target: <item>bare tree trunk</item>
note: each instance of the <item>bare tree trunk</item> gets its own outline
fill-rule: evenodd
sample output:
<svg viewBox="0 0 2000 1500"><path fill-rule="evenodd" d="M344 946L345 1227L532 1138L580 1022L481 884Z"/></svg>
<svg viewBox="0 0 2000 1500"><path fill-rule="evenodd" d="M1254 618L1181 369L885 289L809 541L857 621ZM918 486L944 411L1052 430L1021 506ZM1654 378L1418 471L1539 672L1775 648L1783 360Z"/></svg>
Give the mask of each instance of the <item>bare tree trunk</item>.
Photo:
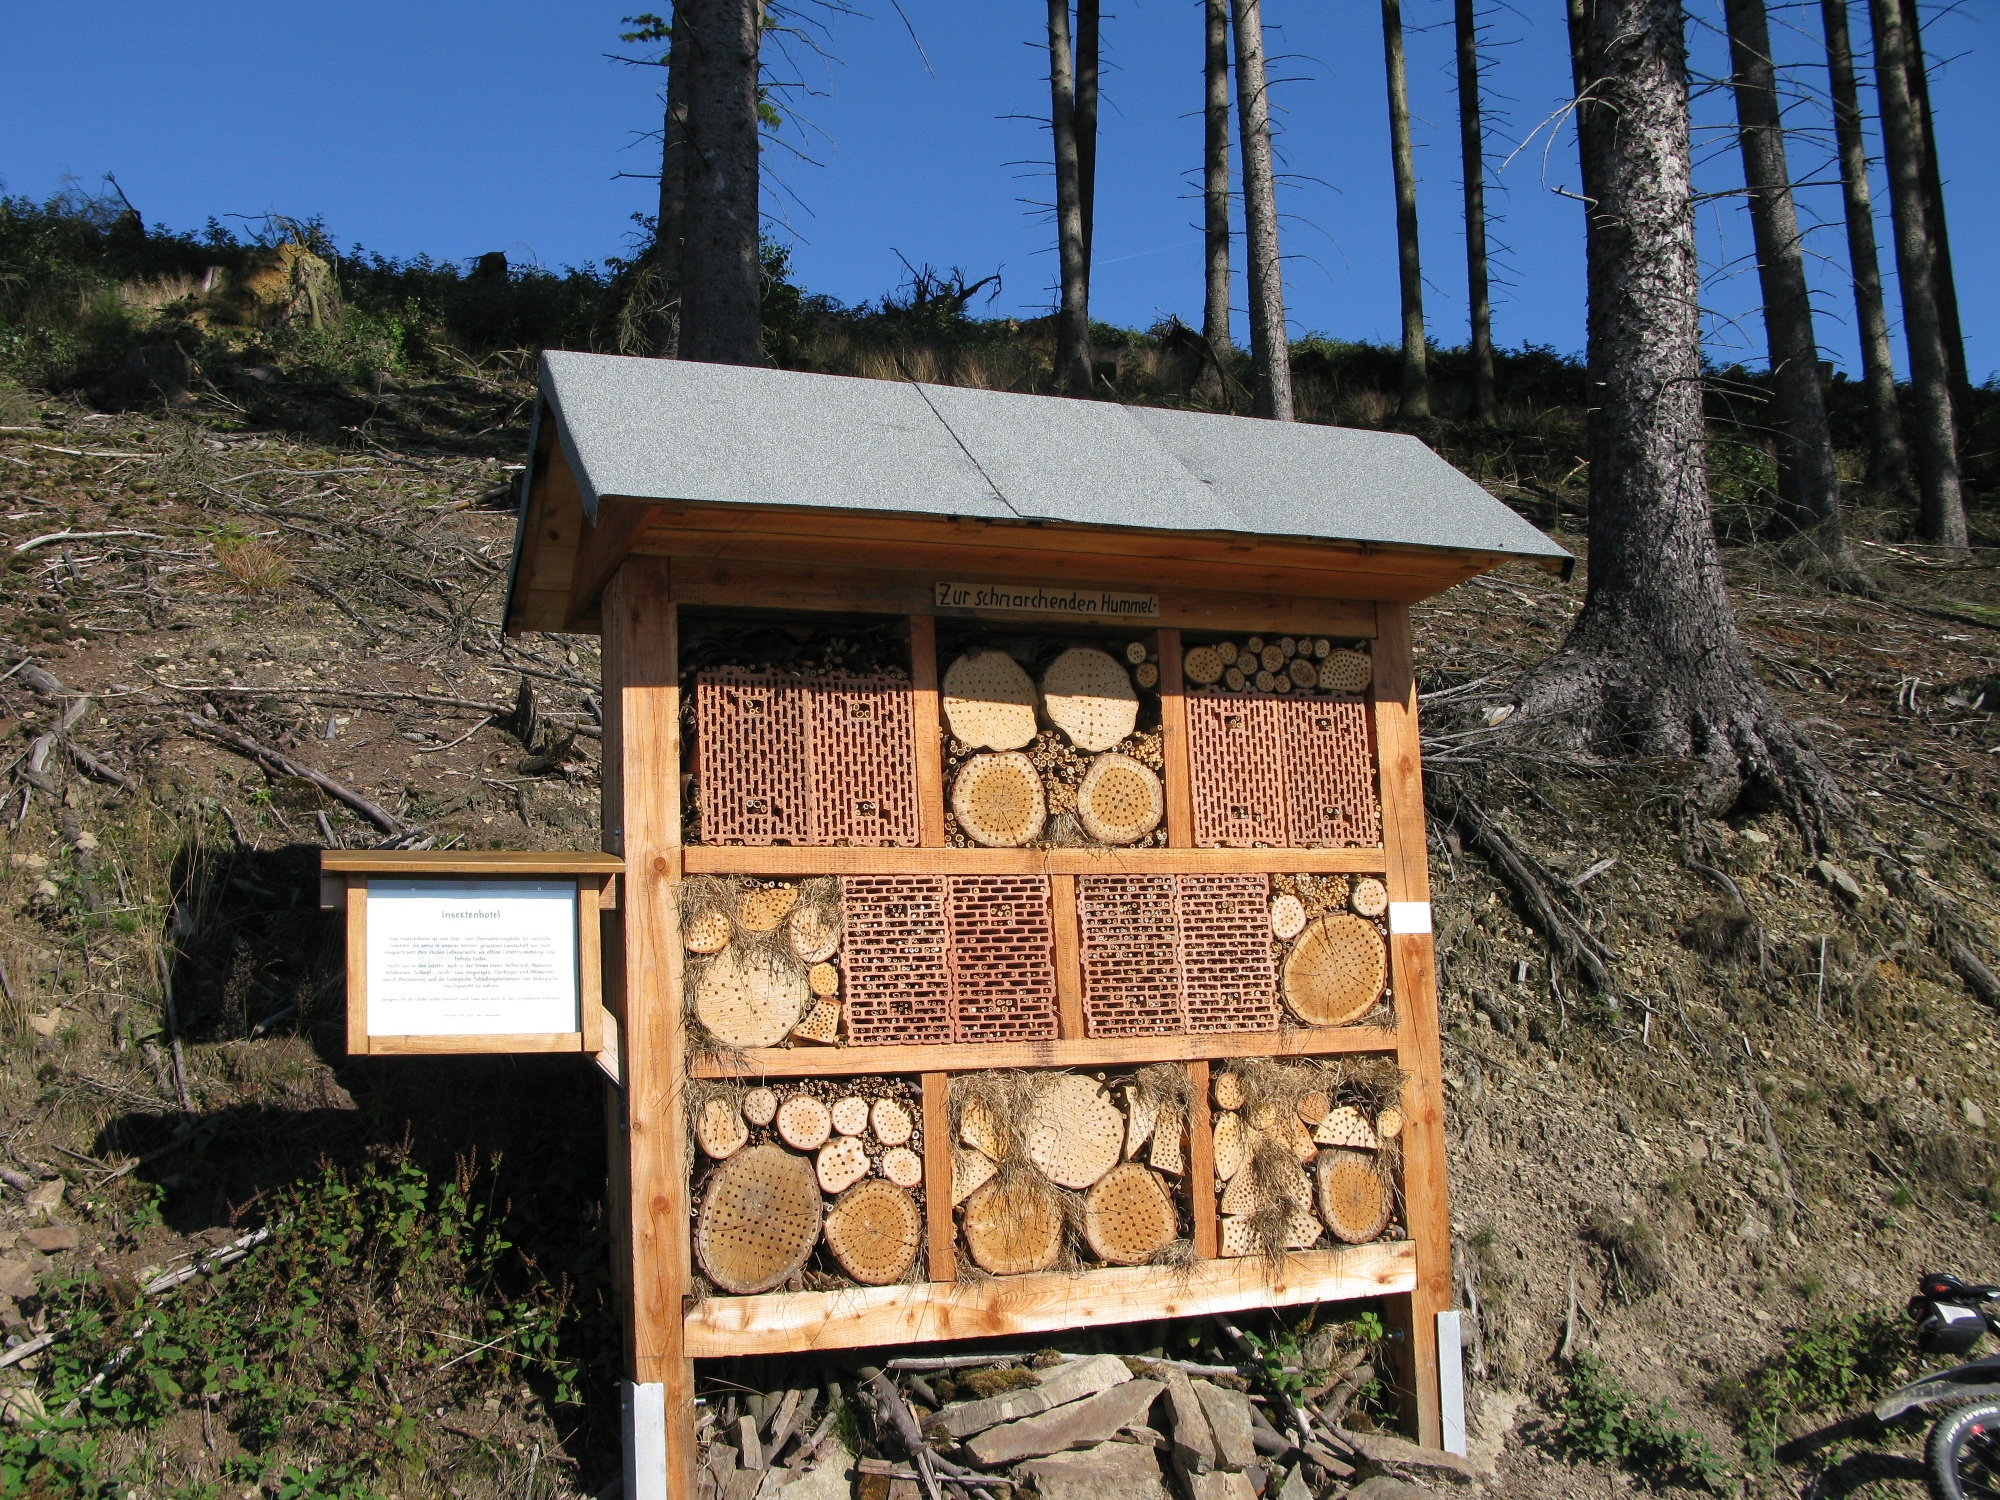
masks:
<svg viewBox="0 0 2000 1500"><path fill-rule="evenodd" d="M1396 209L1402 325L1400 418L1405 422L1427 420L1431 417L1415 178L1411 139L1400 0L1381 0Z"/></svg>
<svg viewBox="0 0 2000 1500"><path fill-rule="evenodd" d="M1922 144L1909 87L1906 42L1898 0L1870 0L1877 79L1894 222L1899 285L1915 408L1914 446L1919 482L1918 535L1929 543L1963 549L1968 541L1957 456L1954 415L1949 386L1950 371L1937 304L1934 252L1923 184Z"/></svg>
<svg viewBox="0 0 2000 1500"><path fill-rule="evenodd" d="M1293 421L1293 397L1281 271L1260 0L1231 0L1236 50L1239 129L1246 228L1254 413L1279 421Z"/></svg>
<svg viewBox="0 0 2000 1500"><path fill-rule="evenodd" d="M690 360L749 365L764 365L761 316L758 82L761 32L758 0L683 0L690 60L688 128L689 156L683 258L679 356Z"/></svg>
<svg viewBox="0 0 2000 1500"><path fill-rule="evenodd" d="M1801 241L1789 175L1764 0L1725 0L1739 132L1763 301L1777 455L1778 525L1783 533L1812 536L1824 553L1846 561L1838 514L1838 478L1818 367L1818 353Z"/></svg>
<svg viewBox="0 0 2000 1500"><path fill-rule="evenodd" d="M1694 762L1701 767L1696 793L1710 810L1727 810L1751 788L1775 796L1814 842L1841 794L1753 674L1726 591L1705 487L1702 376L1688 101L1681 0L1584 0L1578 123L1590 235L1588 275L1588 380L1597 418L1590 430L1589 576L1584 607L1564 645L1523 683L1515 734L1539 753L1603 751Z"/></svg>
<svg viewBox="0 0 2000 1500"><path fill-rule="evenodd" d="M1226 379L1220 360L1231 350L1229 172L1228 0L1205 0L1204 200L1205 280L1203 335L1213 362L1213 398L1227 400Z"/></svg>
<svg viewBox="0 0 2000 1500"><path fill-rule="evenodd" d="M1496 384L1491 328L1488 257L1483 192L1483 123L1480 99L1479 66L1474 0L1456 0L1457 76L1467 254L1473 387L1472 416L1479 425L1492 425L1497 418Z"/></svg>
<svg viewBox="0 0 2000 1500"><path fill-rule="evenodd" d="M1056 379L1059 386L1073 395L1088 395L1092 385L1087 303L1088 289L1083 230L1078 143L1075 118L1076 98L1068 0L1048 0L1048 25L1060 280L1060 302L1057 323Z"/></svg>
<svg viewBox="0 0 2000 1500"><path fill-rule="evenodd" d="M1918 0L1900 0L1909 86L1923 149L1923 180L1934 258L1934 292L1954 400L1959 403L1958 416L1963 417L1962 403L1969 390L1963 335L1946 218L1934 122L1928 88L1928 67L1921 34Z"/></svg>
<svg viewBox="0 0 2000 1500"><path fill-rule="evenodd" d="M658 282L658 300L647 327L648 344L653 357L677 358L680 339L680 297L682 280L689 152L688 148L690 68L687 21L678 7L673 13L667 62L668 76L662 135L662 162L654 250L654 267Z"/></svg>
<svg viewBox="0 0 2000 1500"><path fill-rule="evenodd" d="M1085 284L1090 283L1094 241L1094 197L1098 131L1100 31L1100 0L1077 0L1075 47L1075 123L1079 169L1079 188Z"/></svg>
<svg viewBox="0 0 2000 1500"><path fill-rule="evenodd" d="M1841 168L1847 236L1869 420L1869 482L1877 491L1900 496L1910 489L1910 469L1895 385L1893 362L1876 239L1862 119L1849 34L1848 0L1822 0L1832 101Z"/></svg>

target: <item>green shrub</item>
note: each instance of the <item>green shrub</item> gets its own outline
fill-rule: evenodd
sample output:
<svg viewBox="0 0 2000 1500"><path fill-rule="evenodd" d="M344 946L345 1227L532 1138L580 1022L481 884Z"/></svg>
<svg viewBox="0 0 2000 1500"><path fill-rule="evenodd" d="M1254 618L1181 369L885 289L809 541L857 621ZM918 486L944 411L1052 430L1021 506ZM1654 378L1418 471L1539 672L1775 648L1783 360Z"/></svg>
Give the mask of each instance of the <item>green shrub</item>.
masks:
<svg viewBox="0 0 2000 1500"><path fill-rule="evenodd" d="M1566 1389L1558 1403L1560 1444L1576 1457L1625 1469L1656 1485L1668 1484L1723 1493L1726 1475L1722 1461L1699 1434L1676 1424L1676 1414L1664 1401L1643 1408L1615 1379L1597 1356L1582 1353L1570 1364Z"/></svg>
<svg viewBox="0 0 2000 1500"><path fill-rule="evenodd" d="M1906 1319L1893 1307L1876 1307L1818 1321L1791 1335L1782 1351L1757 1365L1742 1377L1722 1383L1713 1394L1745 1436L1746 1447L1757 1462L1769 1463L1785 1432L1805 1417L1845 1410L1871 1402L1907 1377L1913 1353Z"/></svg>

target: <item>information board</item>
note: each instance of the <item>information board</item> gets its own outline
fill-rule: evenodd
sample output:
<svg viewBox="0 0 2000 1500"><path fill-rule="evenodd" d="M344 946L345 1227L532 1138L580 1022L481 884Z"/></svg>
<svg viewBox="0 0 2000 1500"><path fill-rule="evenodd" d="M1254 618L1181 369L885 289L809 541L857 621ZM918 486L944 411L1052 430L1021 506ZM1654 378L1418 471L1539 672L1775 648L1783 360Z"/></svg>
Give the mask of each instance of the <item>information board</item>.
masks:
<svg viewBox="0 0 2000 1500"><path fill-rule="evenodd" d="M371 878L367 884L366 966L367 1034L371 1037L419 1037L565 1033L580 1030L577 889L575 880L456 880Z"/></svg>

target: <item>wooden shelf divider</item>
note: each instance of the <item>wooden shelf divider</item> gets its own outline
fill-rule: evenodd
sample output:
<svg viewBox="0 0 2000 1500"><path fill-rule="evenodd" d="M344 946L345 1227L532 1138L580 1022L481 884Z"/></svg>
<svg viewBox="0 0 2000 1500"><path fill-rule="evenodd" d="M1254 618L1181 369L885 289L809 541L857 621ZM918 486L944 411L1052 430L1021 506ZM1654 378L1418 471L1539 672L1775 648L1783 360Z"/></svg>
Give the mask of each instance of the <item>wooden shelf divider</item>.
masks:
<svg viewBox="0 0 2000 1500"><path fill-rule="evenodd" d="M947 1074L933 1071L922 1076L924 1196L927 1240L926 1271L930 1282L950 1283L956 1280L956 1256L952 1196L953 1173Z"/></svg>
<svg viewBox="0 0 2000 1500"><path fill-rule="evenodd" d="M1323 873L1384 874L1389 864L1381 847L1291 849L1155 848L897 848L805 846L704 846L687 846L682 854L685 873L785 877L831 874L1008 874Z"/></svg>

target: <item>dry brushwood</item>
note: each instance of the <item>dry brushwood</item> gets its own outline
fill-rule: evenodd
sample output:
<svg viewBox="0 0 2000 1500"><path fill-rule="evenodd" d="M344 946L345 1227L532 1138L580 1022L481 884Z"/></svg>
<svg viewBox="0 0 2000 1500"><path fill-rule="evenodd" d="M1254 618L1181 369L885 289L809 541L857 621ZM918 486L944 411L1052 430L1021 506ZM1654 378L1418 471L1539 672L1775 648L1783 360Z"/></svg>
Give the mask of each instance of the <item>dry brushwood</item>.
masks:
<svg viewBox="0 0 2000 1500"><path fill-rule="evenodd" d="M885 1147L904 1146L912 1137L914 1125L910 1111L904 1104L894 1098L881 1098L874 1101L870 1110L870 1121L876 1140Z"/></svg>
<svg viewBox="0 0 2000 1500"><path fill-rule="evenodd" d="M695 1128L697 1143L705 1154L716 1160L725 1160L741 1149L748 1142L748 1129L744 1118L735 1101L725 1095L717 1094L704 1101L697 1114Z"/></svg>
<svg viewBox="0 0 2000 1500"><path fill-rule="evenodd" d="M801 1152L815 1151L827 1142L832 1130L831 1115L826 1105L818 1099L806 1094L797 1094L785 1100L776 1113L776 1124L780 1137L789 1145Z"/></svg>
<svg viewBox="0 0 2000 1500"><path fill-rule="evenodd" d="M952 788L952 810L960 826L973 842L989 847L1020 847L1041 834L1047 817L1047 802L1040 776L1027 756L1017 752L975 755L959 768Z"/></svg>
<svg viewBox="0 0 2000 1500"><path fill-rule="evenodd" d="M1381 1172L1373 1153L1329 1148L1320 1155L1316 1169L1320 1213L1328 1229L1341 1241L1351 1244L1367 1243L1379 1237L1387 1226L1394 1205L1388 1182Z"/></svg>
<svg viewBox="0 0 2000 1500"><path fill-rule="evenodd" d="M1178 1220L1173 1201L1159 1175L1140 1163L1126 1162L1107 1173L1086 1195L1083 1220L1084 1239L1098 1259L1121 1266L1147 1263L1178 1236Z"/></svg>
<svg viewBox="0 0 2000 1500"><path fill-rule="evenodd" d="M1051 723L1065 734L1078 749L1094 752L1111 750L1132 733L1137 723L1138 697L1127 668L1106 653L1092 648L1078 647L1063 652L1045 670L1042 680L1043 709Z"/></svg>
<svg viewBox="0 0 2000 1500"><path fill-rule="evenodd" d="M783 1284L799 1272L820 1236L822 1197L809 1161L774 1145L760 1145L738 1152L710 1174L697 1219L694 1243L704 1274L723 1291L744 1295L762 1293Z"/></svg>
<svg viewBox="0 0 2000 1500"><path fill-rule="evenodd" d="M1164 814L1164 795L1159 776L1141 762L1123 754L1107 753L1094 760L1076 791L1076 811L1086 833L1099 842L1112 845L1131 844L1156 830Z"/></svg>
<svg viewBox="0 0 2000 1500"><path fill-rule="evenodd" d="M1017 750L1033 741L1037 732L1035 687L1029 675L1005 652L974 648L954 661L944 675L941 685L942 707L952 734L971 748L1000 751Z"/></svg>
<svg viewBox="0 0 2000 1500"><path fill-rule="evenodd" d="M1058 1186L1078 1190L1090 1187L1120 1162L1126 1122L1101 1085L1085 1075L1065 1074L1048 1081L1039 1093L1027 1123L1026 1148L1029 1160Z"/></svg>
<svg viewBox="0 0 2000 1500"><path fill-rule="evenodd" d="M980 1187L965 1200L961 1229L967 1250L976 1264L992 1275L1009 1275L1044 1270L1054 1264L1062 1249L1065 1216L1057 1191L1033 1171L1011 1170Z"/></svg>
<svg viewBox="0 0 2000 1500"><path fill-rule="evenodd" d="M694 1017L721 1046L734 1049L775 1046L783 1040L804 1016L809 997L804 975L766 955L746 958L731 947L706 962L694 982Z"/></svg>
<svg viewBox="0 0 2000 1500"><path fill-rule="evenodd" d="M1387 957L1384 939L1372 924L1357 916L1329 913L1310 924L1283 960L1281 995L1294 1016L1305 1025L1327 1027L1348 1024L1368 1012L1380 998L1387 982Z"/></svg>
<svg viewBox="0 0 2000 1500"><path fill-rule="evenodd" d="M1564 882L1515 842L1471 796L1447 791L1445 781L1435 778L1426 785L1427 808L1436 824L1456 829L1465 845L1482 855L1521 903L1525 914L1540 931L1563 963L1582 972L1600 993L1616 990L1610 967L1614 955L1590 930L1585 918L1573 907Z"/></svg>
<svg viewBox="0 0 2000 1500"><path fill-rule="evenodd" d="M869 1178L848 1187L828 1211L823 1232L829 1251L848 1276L865 1285L886 1285L900 1280L912 1268L920 1245L923 1225L921 1212L908 1191L880 1178Z"/></svg>
<svg viewBox="0 0 2000 1500"><path fill-rule="evenodd" d="M922 1159L910 1148L899 1145L884 1151L881 1161L881 1171L883 1176L901 1188L916 1188L923 1180Z"/></svg>
<svg viewBox="0 0 2000 1500"><path fill-rule="evenodd" d="M830 1113L833 1129L842 1136L860 1136L867 1130L869 1119L869 1102L860 1096L847 1096L837 1100L831 1107Z"/></svg>
<svg viewBox="0 0 2000 1500"><path fill-rule="evenodd" d="M837 1195L867 1175L872 1170L866 1149L856 1136L843 1135L835 1138L822 1147L817 1154L815 1166L819 1184L827 1194Z"/></svg>

